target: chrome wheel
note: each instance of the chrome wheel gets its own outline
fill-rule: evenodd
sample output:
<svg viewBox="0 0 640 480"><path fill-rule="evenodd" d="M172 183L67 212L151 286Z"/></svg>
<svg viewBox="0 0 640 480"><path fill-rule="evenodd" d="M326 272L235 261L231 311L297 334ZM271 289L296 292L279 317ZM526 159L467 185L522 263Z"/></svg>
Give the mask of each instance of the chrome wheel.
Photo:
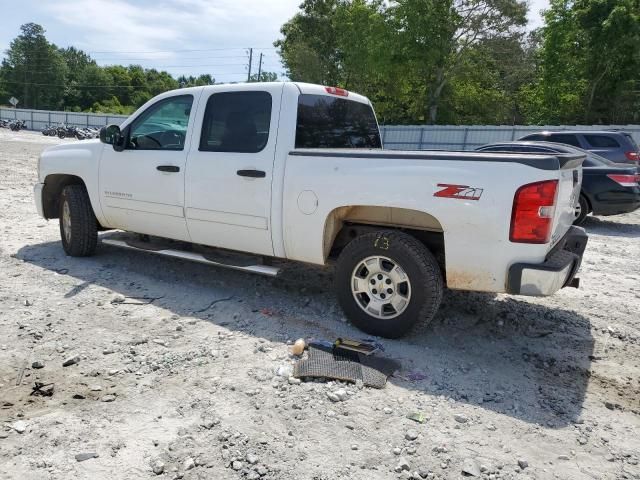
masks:
<svg viewBox="0 0 640 480"><path fill-rule="evenodd" d="M64 200L63 202L62 223L64 236L67 244L71 242L72 231L71 222L71 217L69 205L67 200Z"/></svg>
<svg viewBox="0 0 640 480"><path fill-rule="evenodd" d="M371 256L360 262L353 271L351 281L351 287L353 295L357 303L367 314L380 319L390 319L396 317L405 311L409 304L411 296L411 284L408 276L402 267L396 262L387 257L381 256Z"/></svg>

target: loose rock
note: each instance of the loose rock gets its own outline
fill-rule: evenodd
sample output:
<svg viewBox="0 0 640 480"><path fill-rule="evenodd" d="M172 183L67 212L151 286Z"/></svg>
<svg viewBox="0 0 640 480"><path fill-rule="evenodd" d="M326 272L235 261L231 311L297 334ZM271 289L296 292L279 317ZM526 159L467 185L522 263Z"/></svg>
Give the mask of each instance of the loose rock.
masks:
<svg viewBox="0 0 640 480"><path fill-rule="evenodd" d="M75 355L68 358L64 361L62 365L63 367L67 367L78 363L80 360L80 359L79 355Z"/></svg>
<svg viewBox="0 0 640 480"><path fill-rule="evenodd" d="M98 458L99 456L98 454L94 452L89 452L91 453L82 453L75 455L75 458L77 462L81 462L94 458Z"/></svg>
<svg viewBox="0 0 640 480"><path fill-rule="evenodd" d="M17 433L21 434L25 432L28 426L28 424L24 421L21 420L16 422L11 426Z"/></svg>
<svg viewBox="0 0 640 480"><path fill-rule="evenodd" d="M474 459L468 458L464 460L462 468L462 474L466 476L481 477L481 471L479 465Z"/></svg>
<svg viewBox="0 0 640 480"><path fill-rule="evenodd" d="M468 418L466 415L458 413L454 415L454 420L459 423L463 424L468 422Z"/></svg>
<svg viewBox="0 0 640 480"><path fill-rule="evenodd" d="M165 467L165 465L162 461L158 460L155 460L151 465L153 473L157 475L161 475L164 471Z"/></svg>
<svg viewBox="0 0 640 480"><path fill-rule="evenodd" d="M405 434L405 439L412 441L416 440L418 438L419 434L416 430L410 429L412 430L408 430Z"/></svg>

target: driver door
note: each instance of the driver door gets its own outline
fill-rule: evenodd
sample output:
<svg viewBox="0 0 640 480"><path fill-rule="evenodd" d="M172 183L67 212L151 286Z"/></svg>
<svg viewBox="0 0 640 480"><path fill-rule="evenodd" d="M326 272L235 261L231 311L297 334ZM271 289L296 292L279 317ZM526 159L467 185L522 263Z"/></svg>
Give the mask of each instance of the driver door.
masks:
<svg viewBox="0 0 640 480"><path fill-rule="evenodd" d="M101 205L110 227L190 242L184 212L184 180L186 159L190 141L193 115L192 106L198 104L192 95L175 95L160 99L137 116L122 132L125 140L125 149L119 152L114 150L111 145L105 145L100 164L100 191Z"/></svg>

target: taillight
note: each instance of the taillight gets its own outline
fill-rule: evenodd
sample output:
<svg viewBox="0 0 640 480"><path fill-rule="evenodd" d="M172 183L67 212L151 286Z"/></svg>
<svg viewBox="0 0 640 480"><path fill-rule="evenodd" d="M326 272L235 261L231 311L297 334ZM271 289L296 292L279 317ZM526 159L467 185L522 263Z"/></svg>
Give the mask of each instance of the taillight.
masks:
<svg viewBox="0 0 640 480"><path fill-rule="evenodd" d="M639 175L619 174L608 174L607 177L611 179L620 185L624 187L634 187L638 185L638 181Z"/></svg>
<svg viewBox="0 0 640 480"><path fill-rule="evenodd" d="M347 90L341 88L335 87L325 87L325 90L330 94L347 97L349 93Z"/></svg>
<svg viewBox="0 0 640 480"><path fill-rule="evenodd" d="M510 242L522 243L543 244L549 242L551 235L552 225L555 209L558 180L549 180L525 185L517 189L514 199L510 232Z"/></svg>
<svg viewBox="0 0 640 480"><path fill-rule="evenodd" d="M627 151L629 152L625 152L625 155L628 160L634 162L638 162L640 159L640 155L635 151Z"/></svg>

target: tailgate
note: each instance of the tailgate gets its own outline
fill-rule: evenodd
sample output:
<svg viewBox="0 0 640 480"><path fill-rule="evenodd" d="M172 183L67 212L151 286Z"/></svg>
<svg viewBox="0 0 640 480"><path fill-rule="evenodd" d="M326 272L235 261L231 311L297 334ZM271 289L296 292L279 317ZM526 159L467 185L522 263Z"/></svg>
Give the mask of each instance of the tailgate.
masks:
<svg viewBox="0 0 640 480"><path fill-rule="evenodd" d="M579 200L583 174L582 169L582 164L586 156L582 155L558 155L560 161L561 167L559 171L559 180L554 223L550 246L550 250L563 237L573 224L575 217L575 213Z"/></svg>

